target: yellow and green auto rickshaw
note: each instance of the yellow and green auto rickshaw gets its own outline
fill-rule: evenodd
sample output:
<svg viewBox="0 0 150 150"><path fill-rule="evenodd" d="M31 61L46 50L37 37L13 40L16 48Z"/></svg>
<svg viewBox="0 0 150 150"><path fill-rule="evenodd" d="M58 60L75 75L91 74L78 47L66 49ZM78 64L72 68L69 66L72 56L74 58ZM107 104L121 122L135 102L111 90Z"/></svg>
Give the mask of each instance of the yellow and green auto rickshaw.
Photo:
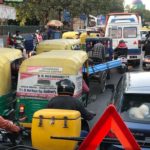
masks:
<svg viewBox="0 0 150 150"><path fill-rule="evenodd" d="M46 40L41 42L37 45L36 52L38 54L43 52L47 52L53 50L80 50L80 39L54 39L52 40Z"/></svg>
<svg viewBox="0 0 150 150"><path fill-rule="evenodd" d="M0 84L0 115L4 116L9 118L10 116L13 112L15 103L15 96L17 81L17 70L19 66L19 62L21 62L22 58L22 54L20 50L8 48L0 48Z"/></svg>
<svg viewBox="0 0 150 150"><path fill-rule="evenodd" d="M64 50L58 51L60 50L53 50L53 51L42 53L29 58L29 59L24 60L24 61L20 67L19 72L17 91L17 109L16 115L19 120L22 120L21 124L25 127L30 128L33 115L34 112L47 106L48 100L57 95L57 88L56 84L59 80L67 78L73 81L75 85L75 89L74 96L78 98L86 105L87 99L86 95L83 96L82 91L82 68L84 63L86 64L88 57L85 51L74 51L70 50L68 51Z"/></svg>
<svg viewBox="0 0 150 150"><path fill-rule="evenodd" d="M77 31L66 31L68 32L64 32L62 35L62 38L65 39L77 39L78 37L79 32Z"/></svg>

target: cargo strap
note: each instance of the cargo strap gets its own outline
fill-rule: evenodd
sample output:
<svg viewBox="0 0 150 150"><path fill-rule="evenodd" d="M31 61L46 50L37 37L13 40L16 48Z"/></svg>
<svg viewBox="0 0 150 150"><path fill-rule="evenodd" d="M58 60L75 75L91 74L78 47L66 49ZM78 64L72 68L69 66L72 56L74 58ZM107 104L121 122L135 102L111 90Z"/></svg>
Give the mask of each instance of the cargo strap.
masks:
<svg viewBox="0 0 150 150"><path fill-rule="evenodd" d="M64 124L63 128L68 128L68 117L66 116L64 116ZM44 119L42 115L40 115L39 118L39 122L38 127L42 127L43 123L43 119ZM50 125L51 123L51 125L55 124L55 117L53 117L55 116L51 117Z"/></svg>
<svg viewBox="0 0 150 150"><path fill-rule="evenodd" d="M64 127L62 128L68 128L68 124L67 123L68 117L66 116L64 116Z"/></svg>
<svg viewBox="0 0 150 150"><path fill-rule="evenodd" d="M38 126L41 127L42 127L43 123L43 116L41 114L39 117L39 122Z"/></svg>

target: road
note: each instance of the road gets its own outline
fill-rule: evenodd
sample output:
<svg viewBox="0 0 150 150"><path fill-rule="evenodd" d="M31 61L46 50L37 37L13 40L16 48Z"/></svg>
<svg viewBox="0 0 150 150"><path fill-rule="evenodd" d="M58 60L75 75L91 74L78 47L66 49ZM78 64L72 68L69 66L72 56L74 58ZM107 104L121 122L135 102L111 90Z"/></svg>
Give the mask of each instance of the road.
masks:
<svg viewBox="0 0 150 150"><path fill-rule="evenodd" d="M111 97L112 92L110 91L112 90L107 89L104 93L100 94L98 88L98 84L93 84L95 85L90 85L90 88L92 95L96 95L96 100L91 102L92 103L88 104L87 109L96 113L96 115L93 120L92 119L89 123L90 127L94 127L93 126L99 119L102 114L106 108L109 101ZM117 70L113 69L115 70L111 70L111 79L107 81L107 84L114 84L116 85L119 80L121 76L122 75L118 73ZM144 71L140 68L142 68L141 65L138 67L134 68L130 66L129 67L129 72Z"/></svg>

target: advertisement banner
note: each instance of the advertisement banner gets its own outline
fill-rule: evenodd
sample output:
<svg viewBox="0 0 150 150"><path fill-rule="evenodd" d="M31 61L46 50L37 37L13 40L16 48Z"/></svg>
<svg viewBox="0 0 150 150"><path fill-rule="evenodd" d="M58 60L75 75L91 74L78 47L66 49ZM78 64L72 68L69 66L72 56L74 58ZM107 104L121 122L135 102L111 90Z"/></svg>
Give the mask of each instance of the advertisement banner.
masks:
<svg viewBox="0 0 150 150"><path fill-rule="evenodd" d="M0 6L0 19L11 19L15 20L16 18L16 12L15 8L9 6L1 5Z"/></svg>
<svg viewBox="0 0 150 150"><path fill-rule="evenodd" d="M57 95L57 82L63 79L70 79L75 85L75 89L74 96L77 97L80 95L81 95L82 89L82 74L80 73L77 74L79 75L56 75L45 73L40 73L35 74L28 72L26 73L21 73L19 74L17 90L17 96L30 97L44 98L47 99L51 98Z"/></svg>

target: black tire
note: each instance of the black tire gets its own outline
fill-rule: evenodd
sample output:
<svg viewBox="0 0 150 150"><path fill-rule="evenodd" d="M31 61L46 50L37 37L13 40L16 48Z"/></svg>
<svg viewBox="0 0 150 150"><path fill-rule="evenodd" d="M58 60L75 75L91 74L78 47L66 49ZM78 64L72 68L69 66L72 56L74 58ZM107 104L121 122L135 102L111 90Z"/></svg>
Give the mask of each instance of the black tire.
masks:
<svg viewBox="0 0 150 150"><path fill-rule="evenodd" d="M100 78L100 93L104 93L106 89L106 86L107 74L106 72L103 72Z"/></svg>

